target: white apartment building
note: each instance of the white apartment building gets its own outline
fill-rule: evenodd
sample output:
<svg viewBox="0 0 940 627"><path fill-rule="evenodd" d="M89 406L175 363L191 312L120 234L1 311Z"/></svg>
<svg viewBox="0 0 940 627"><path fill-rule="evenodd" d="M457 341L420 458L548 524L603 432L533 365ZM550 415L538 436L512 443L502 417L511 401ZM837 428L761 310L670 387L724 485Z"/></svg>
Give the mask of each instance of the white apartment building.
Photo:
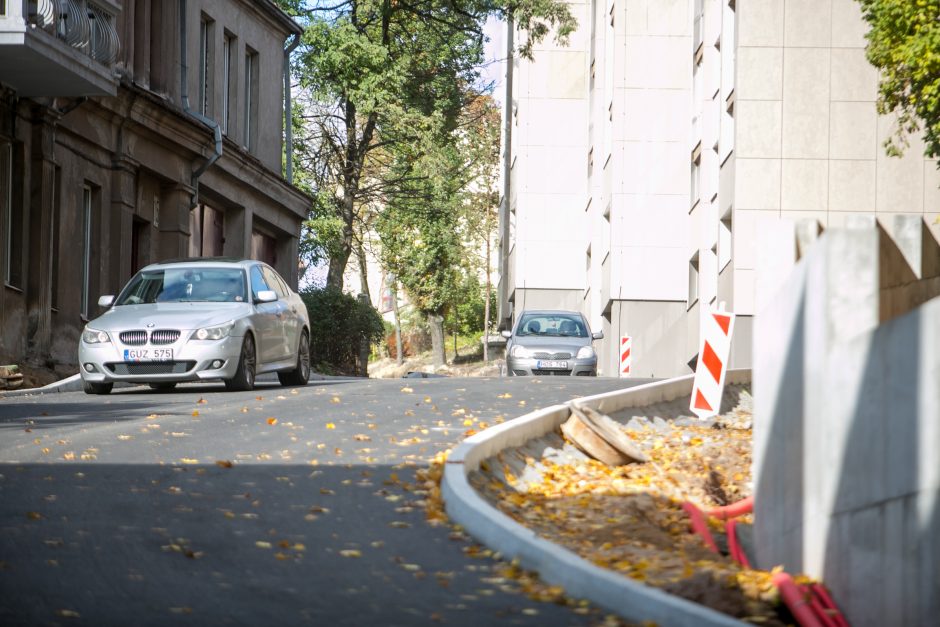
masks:
<svg viewBox="0 0 940 627"><path fill-rule="evenodd" d="M893 132L892 120L876 113L878 72L865 60L865 24L857 0L594 0L569 3L580 24L566 48L547 40L537 47L533 62L515 58L507 82L507 162L502 209L504 221L499 313L505 326L523 309L539 307L581 310L606 338L597 343L600 374L618 374L620 337L632 337L632 376L671 376L688 373L697 356L700 315L721 305L738 314L730 367L749 367L759 224L766 218L816 219L824 228L880 218L889 226L892 213L921 214L934 224L940 214L940 178L936 161L923 158L923 144L915 137L903 158L887 158L881 143Z"/></svg>

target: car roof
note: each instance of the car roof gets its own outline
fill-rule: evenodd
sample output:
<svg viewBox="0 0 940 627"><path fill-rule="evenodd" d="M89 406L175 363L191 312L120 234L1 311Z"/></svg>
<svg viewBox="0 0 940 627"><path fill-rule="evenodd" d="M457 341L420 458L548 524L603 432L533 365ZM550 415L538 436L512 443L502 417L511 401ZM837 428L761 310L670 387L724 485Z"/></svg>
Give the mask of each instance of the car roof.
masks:
<svg viewBox="0 0 940 627"><path fill-rule="evenodd" d="M559 315L568 315L581 316L581 312L570 310L560 310L538 309L529 309L527 310L523 310L519 317L527 315L538 315L542 316Z"/></svg>
<svg viewBox="0 0 940 627"><path fill-rule="evenodd" d="M167 260L147 265L143 270L150 270L163 269L178 266L211 267L225 267L244 268L254 264L263 263L257 260L232 257L196 257L194 258L180 258Z"/></svg>

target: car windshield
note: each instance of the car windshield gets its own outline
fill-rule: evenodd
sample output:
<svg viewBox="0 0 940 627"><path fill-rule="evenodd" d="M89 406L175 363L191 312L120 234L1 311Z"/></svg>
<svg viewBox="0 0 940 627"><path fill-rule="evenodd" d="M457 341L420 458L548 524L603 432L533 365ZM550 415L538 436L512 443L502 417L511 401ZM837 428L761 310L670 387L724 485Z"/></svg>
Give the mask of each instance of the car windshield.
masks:
<svg viewBox="0 0 940 627"><path fill-rule="evenodd" d="M116 306L151 303L208 301L213 302L244 302L246 291L244 272L236 268L203 268L181 267L158 270L144 271L134 276L115 301Z"/></svg>
<svg viewBox="0 0 940 627"><path fill-rule="evenodd" d="M518 326L516 335L520 337L527 336L545 336L578 337L584 338L588 336L586 325L579 314L524 314Z"/></svg>

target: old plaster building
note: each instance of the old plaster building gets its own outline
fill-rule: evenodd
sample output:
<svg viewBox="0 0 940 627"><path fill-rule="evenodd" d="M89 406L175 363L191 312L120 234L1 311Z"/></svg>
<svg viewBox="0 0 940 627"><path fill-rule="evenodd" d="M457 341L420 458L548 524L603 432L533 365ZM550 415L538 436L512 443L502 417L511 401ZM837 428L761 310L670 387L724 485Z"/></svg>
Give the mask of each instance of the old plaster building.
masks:
<svg viewBox="0 0 940 627"><path fill-rule="evenodd" d="M923 144L915 137L902 159L887 157L881 143L893 132L892 119L876 114L878 72L865 60L865 25L857 0L572 0L568 3L580 26L566 47L547 40L536 49L534 63L515 58L508 82L506 177L502 207L501 318L506 325L524 308L549 307L581 310L606 338L597 343L600 373L617 376L620 337L632 336L634 376L671 376L689 373L698 349L700 315L721 303L738 314L730 366L750 367L760 222L767 218L815 219L825 228L879 219L890 230L894 214L919 214L940 230L940 178L936 161L923 158Z"/></svg>
<svg viewBox="0 0 940 627"><path fill-rule="evenodd" d="M126 0L123 5L110 0L0 0L0 275L0 363L35 363L73 371L78 337L85 322L98 314L98 295L115 293L132 274L151 261L190 256L248 256L269 261L296 287L298 235L309 201L281 172L284 155L285 59L302 30L268 0Z"/></svg>

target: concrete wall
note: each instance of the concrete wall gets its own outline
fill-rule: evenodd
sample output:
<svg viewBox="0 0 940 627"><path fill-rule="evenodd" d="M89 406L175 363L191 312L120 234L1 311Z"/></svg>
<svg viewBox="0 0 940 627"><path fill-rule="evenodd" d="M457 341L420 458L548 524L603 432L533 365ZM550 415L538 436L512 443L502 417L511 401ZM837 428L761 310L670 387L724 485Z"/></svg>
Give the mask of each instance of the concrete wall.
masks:
<svg viewBox="0 0 940 627"><path fill-rule="evenodd" d="M607 340L599 350L599 374L606 376L618 376L620 367L620 338L626 334L632 337L632 354L631 377L665 377L680 373L687 374L691 371L683 358L687 330L685 322L686 307L684 302L617 301L612 303L610 322L605 322L603 329Z"/></svg>
<svg viewBox="0 0 940 627"><path fill-rule="evenodd" d="M920 216L914 218L920 237L892 239L885 223L865 228L827 230L812 246L798 245L794 222L772 221L762 224L760 283L754 333L754 460L756 544L761 568L783 563L788 569L824 579L852 625L933 625L940 607L940 472L937 457L940 444L940 268L936 262L940 246ZM805 256L793 266L800 248Z"/></svg>

